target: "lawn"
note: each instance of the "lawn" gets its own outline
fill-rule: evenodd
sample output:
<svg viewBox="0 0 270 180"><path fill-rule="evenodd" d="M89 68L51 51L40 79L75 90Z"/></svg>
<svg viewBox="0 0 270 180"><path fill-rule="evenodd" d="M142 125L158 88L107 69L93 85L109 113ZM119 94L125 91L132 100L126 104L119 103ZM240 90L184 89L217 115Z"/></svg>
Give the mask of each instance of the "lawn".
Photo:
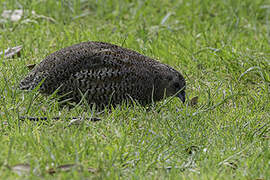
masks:
<svg viewBox="0 0 270 180"><path fill-rule="evenodd" d="M204 0L155 0L151 1L111 0L79 0L75 1L35 0L0 0L0 48L1 52L10 47L22 45L20 55L10 58L0 57L0 171L1 179L114 179L266 179L270 179L270 2L266 0L222 0L218 1ZM28 66L39 62L49 54L64 47L84 41L104 41L132 49L172 66L183 74L187 82L187 101L184 105L178 98L169 98L147 107L138 105L124 104L100 113L83 103L71 109L61 107L52 96L44 97L37 90L26 92L18 90L18 83L29 71ZM25 13L16 20L1 16L5 11L17 9ZM36 117L47 117L47 120L35 122L28 120L21 120L19 116ZM78 124L71 123L73 117L81 117L82 122ZM99 121L89 121L90 117L98 117ZM58 121L53 117L59 117Z"/></svg>

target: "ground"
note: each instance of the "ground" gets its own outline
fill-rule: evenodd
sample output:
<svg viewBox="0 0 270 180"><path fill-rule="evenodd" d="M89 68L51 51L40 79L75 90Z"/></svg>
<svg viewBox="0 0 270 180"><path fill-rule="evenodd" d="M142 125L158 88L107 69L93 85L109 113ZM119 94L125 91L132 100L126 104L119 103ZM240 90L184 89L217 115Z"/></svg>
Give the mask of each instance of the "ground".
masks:
<svg viewBox="0 0 270 180"><path fill-rule="evenodd" d="M0 17L0 46L2 51L10 47L22 45L21 55L6 59L2 53L0 60L0 142L1 146L0 157L0 175L5 179L19 178L24 179L71 179L95 178L100 179L243 179L270 179L270 173L270 49L270 2L265 0L222 0L218 1L204 0L185 1L159 0L148 1L108 0L46 1L0 0L0 15L7 10L23 10L23 16L17 16L19 20ZM167 99L148 107L124 104L114 109L106 109L101 115L83 103L72 109L61 108L54 98L41 96L37 91L26 92L18 90L18 83L29 71L27 66L38 63L49 54L64 47L84 41L102 41L112 43L135 50L169 65L180 71L187 80L187 101L184 105L178 98ZM46 121L33 122L28 120L22 121L19 116L48 117ZM78 125L70 124L71 118L80 116L84 121ZM100 121L93 122L86 120L91 117L99 117ZM54 120L58 115L60 120Z"/></svg>

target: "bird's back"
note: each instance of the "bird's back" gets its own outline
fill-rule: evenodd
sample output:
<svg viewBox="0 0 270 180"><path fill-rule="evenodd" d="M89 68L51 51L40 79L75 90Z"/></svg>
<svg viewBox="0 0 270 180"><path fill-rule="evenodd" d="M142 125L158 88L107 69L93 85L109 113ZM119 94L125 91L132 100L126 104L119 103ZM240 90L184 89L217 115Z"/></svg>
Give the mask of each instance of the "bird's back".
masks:
<svg viewBox="0 0 270 180"><path fill-rule="evenodd" d="M57 90L58 94L61 95L67 94L66 98L72 99L72 101L79 102L83 95L85 95L90 103L103 104L107 105L109 101L114 104L120 103L124 99L131 97L142 103L149 103L151 100L151 95L156 74L162 74L162 72L158 72L158 67L161 65L157 61L131 50L107 43L97 42L84 42L60 50L53 53L48 56L28 74L26 78L21 81L20 86L21 89L33 89L41 83L40 92L46 94L50 94ZM156 97L159 99L162 97Z"/></svg>

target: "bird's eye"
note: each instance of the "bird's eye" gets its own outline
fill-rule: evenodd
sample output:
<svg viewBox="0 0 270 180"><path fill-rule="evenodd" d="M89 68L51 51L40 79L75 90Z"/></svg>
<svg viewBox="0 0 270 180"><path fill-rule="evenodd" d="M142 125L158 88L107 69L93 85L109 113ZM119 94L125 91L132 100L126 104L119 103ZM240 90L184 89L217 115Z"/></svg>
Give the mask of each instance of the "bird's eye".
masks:
<svg viewBox="0 0 270 180"><path fill-rule="evenodd" d="M174 87L178 89L179 87L180 89L180 84L176 82L176 83L173 84Z"/></svg>

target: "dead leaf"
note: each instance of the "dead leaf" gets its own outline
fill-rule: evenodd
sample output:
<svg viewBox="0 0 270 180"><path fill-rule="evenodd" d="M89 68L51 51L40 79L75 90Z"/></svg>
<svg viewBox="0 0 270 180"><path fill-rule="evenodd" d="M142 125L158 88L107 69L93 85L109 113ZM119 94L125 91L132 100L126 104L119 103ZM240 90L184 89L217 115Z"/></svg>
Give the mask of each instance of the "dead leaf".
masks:
<svg viewBox="0 0 270 180"><path fill-rule="evenodd" d="M99 172L98 171L98 169L94 168L88 167L88 172L95 173Z"/></svg>
<svg viewBox="0 0 270 180"><path fill-rule="evenodd" d="M22 45L18 46L6 49L3 53L2 51L1 53L0 51L0 55L1 57L4 52L4 57L5 58L14 58L15 56L20 57L21 55L21 53L20 53L22 49Z"/></svg>
<svg viewBox="0 0 270 180"><path fill-rule="evenodd" d="M198 103L198 96L193 97L190 101L189 104L191 107L195 107Z"/></svg>
<svg viewBox="0 0 270 180"><path fill-rule="evenodd" d="M28 64L27 67L30 71L31 70L37 65L35 64Z"/></svg>
<svg viewBox="0 0 270 180"><path fill-rule="evenodd" d="M51 168L47 171L49 174L53 174L56 173L56 170L52 168Z"/></svg>
<svg viewBox="0 0 270 180"><path fill-rule="evenodd" d="M17 9L13 10L4 10L1 16L5 19L8 20L12 21L13 22L19 21L22 17L23 13L23 10L21 9Z"/></svg>
<svg viewBox="0 0 270 180"><path fill-rule="evenodd" d="M197 146L192 145L192 146L189 147L185 149L186 152L191 155L198 151L199 151L199 147Z"/></svg>
<svg viewBox="0 0 270 180"><path fill-rule="evenodd" d="M26 174L30 172L30 168L31 169L29 164L19 164L15 165L11 167L8 168L10 169L14 172L15 172L19 175L21 175Z"/></svg>

